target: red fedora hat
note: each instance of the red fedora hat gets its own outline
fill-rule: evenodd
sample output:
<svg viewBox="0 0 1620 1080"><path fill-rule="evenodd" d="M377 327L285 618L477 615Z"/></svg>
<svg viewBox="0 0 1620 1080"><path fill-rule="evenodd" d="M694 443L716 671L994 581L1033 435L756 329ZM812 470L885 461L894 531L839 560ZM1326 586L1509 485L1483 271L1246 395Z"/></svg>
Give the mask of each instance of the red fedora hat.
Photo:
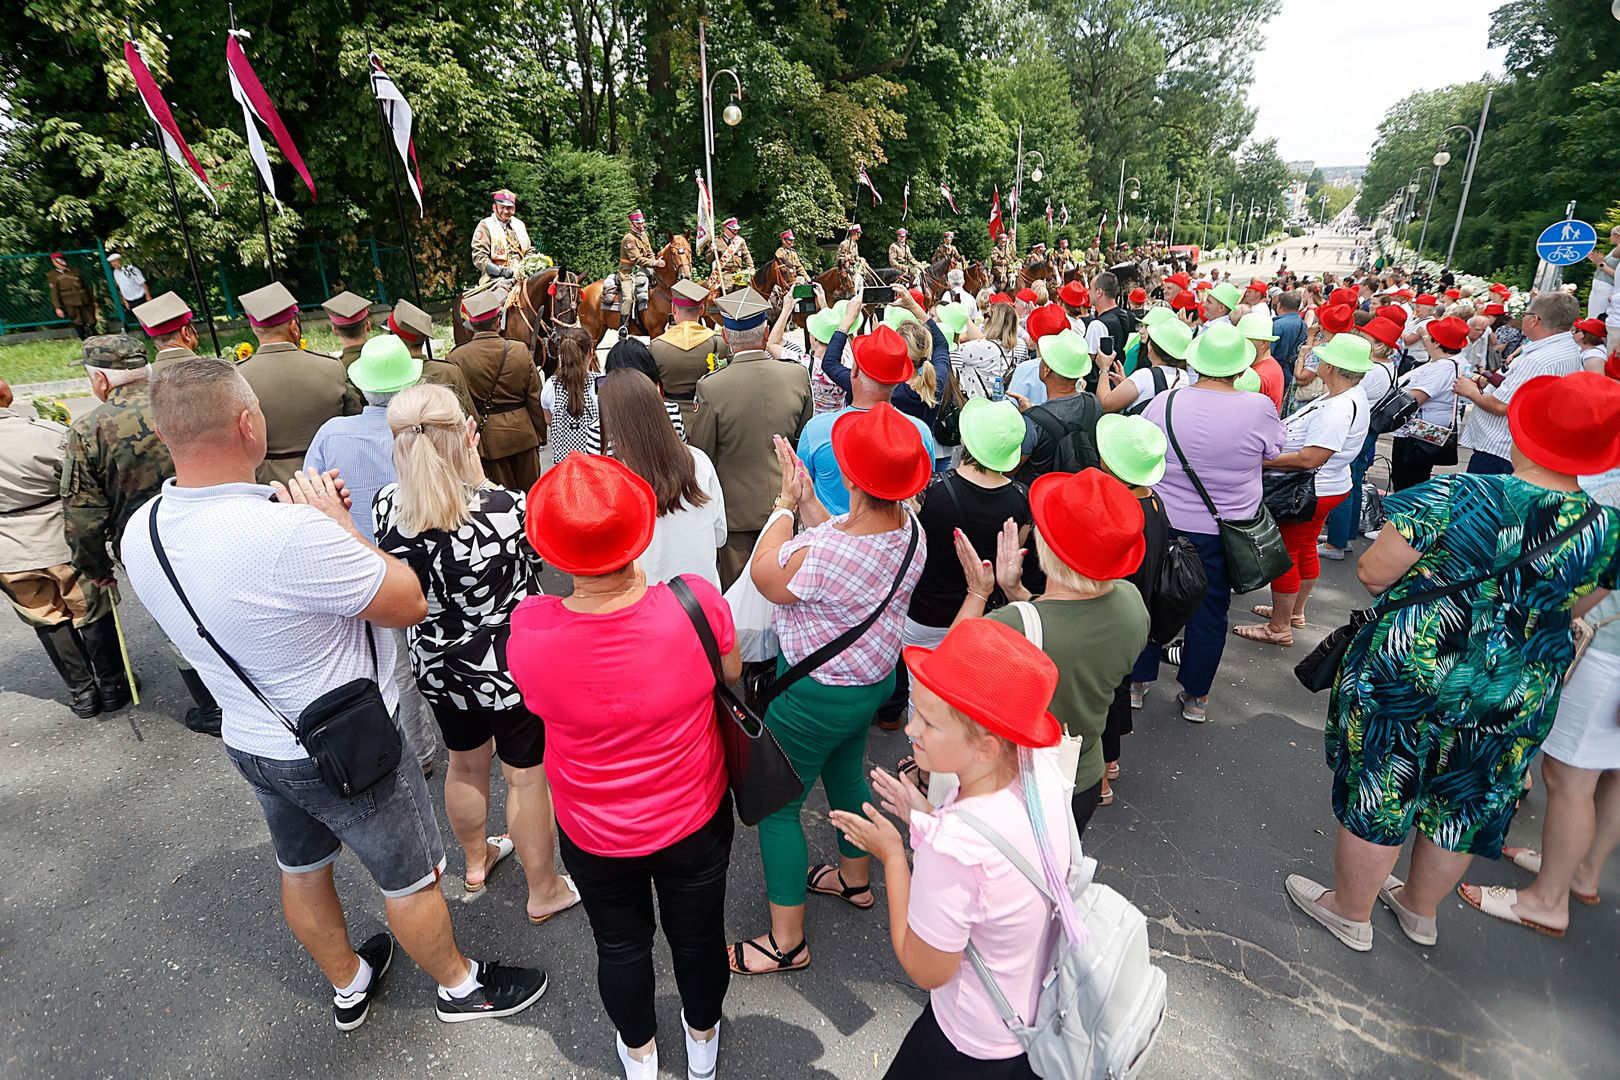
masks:
<svg viewBox="0 0 1620 1080"><path fill-rule="evenodd" d="M1467 323L1457 317L1451 316L1430 321L1424 328L1424 332L1438 344L1453 352L1461 351L1467 344Z"/></svg>
<svg viewBox="0 0 1620 1080"><path fill-rule="evenodd" d="M1025 748L1055 747L1062 733L1060 724L1048 709L1059 678L1054 662L1022 634L1001 622L983 618L966 620L953 627L936 649L914 646L903 649L903 658L910 675L959 711L994 734Z"/></svg>
<svg viewBox="0 0 1620 1080"><path fill-rule="evenodd" d="M1541 375L1524 382L1513 395L1508 412L1510 432L1515 446L1527 457L1541 466L1569 475L1602 473L1620 464L1620 383L1596 372L1578 371L1565 376Z"/></svg>
<svg viewBox="0 0 1620 1080"><path fill-rule="evenodd" d="M1376 316L1360 328L1362 333L1392 349L1396 347L1399 342L1401 334L1401 328L1396 323L1382 316Z"/></svg>
<svg viewBox="0 0 1620 1080"><path fill-rule="evenodd" d="M1032 345L1047 336L1059 333L1069 327L1068 317L1060 305L1048 304L1034 310L1027 318L1027 330Z"/></svg>
<svg viewBox="0 0 1620 1080"><path fill-rule="evenodd" d="M1354 312L1348 305L1336 304L1321 308L1318 312L1318 318L1321 325L1325 330L1336 334L1346 332L1354 328Z"/></svg>
<svg viewBox="0 0 1620 1080"><path fill-rule="evenodd" d="M1123 483L1093 467L1073 474L1049 473L1037 478L1030 486L1030 502L1036 526L1047 545L1068 566L1093 580L1111 580L1126 577L1141 566L1146 546L1143 531L1143 514L1140 503Z"/></svg>
<svg viewBox="0 0 1620 1080"><path fill-rule="evenodd" d="M1065 283L1059 291L1059 298L1064 302L1075 307L1089 306L1090 302L1088 290L1078 280Z"/></svg>
<svg viewBox="0 0 1620 1080"><path fill-rule="evenodd" d="M904 338L888 325L880 325L875 331L854 340L852 347L855 363L861 373L878 382L893 385L907 382L915 373L916 368L910 358Z"/></svg>
<svg viewBox="0 0 1620 1080"><path fill-rule="evenodd" d="M525 532L532 546L546 562L570 574L597 575L621 569L642 553L651 541L656 514L656 498L648 482L614 458L576 452L545 473L528 492Z"/></svg>
<svg viewBox="0 0 1620 1080"><path fill-rule="evenodd" d="M1355 309L1359 303L1359 291L1355 288L1342 287L1333 289L1329 296L1328 305L1343 305Z"/></svg>
<svg viewBox="0 0 1620 1080"><path fill-rule="evenodd" d="M1373 314L1386 319L1402 329L1408 320L1408 315L1404 308L1397 305L1383 305L1373 309Z"/></svg>
<svg viewBox="0 0 1620 1080"><path fill-rule="evenodd" d="M884 401L870 410L845 413L834 422L831 439L834 456L844 477L855 487L879 499L894 500L907 499L921 491L931 478L932 464L920 433L912 420Z"/></svg>

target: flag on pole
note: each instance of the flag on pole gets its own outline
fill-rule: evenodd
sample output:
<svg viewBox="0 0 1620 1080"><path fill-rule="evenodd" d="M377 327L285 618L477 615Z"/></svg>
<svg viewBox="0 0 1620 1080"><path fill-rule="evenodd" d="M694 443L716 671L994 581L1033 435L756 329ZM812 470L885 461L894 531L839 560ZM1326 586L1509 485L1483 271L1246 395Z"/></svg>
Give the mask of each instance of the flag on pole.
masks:
<svg viewBox="0 0 1620 1080"><path fill-rule="evenodd" d="M1019 211L1018 202L1018 191L1016 186L1009 192L1008 205L1008 212L1014 218L1015 222Z"/></svg>
<svg viewBox="0 0 1620 1080"><path fill-rule="evenodd" d="M700 250L713 233L713 207L711 198L701 170L695 170L697 190L696 246Z"/></svg>
<svg viewBox="0 0 1620 1080"><path fill-rule="evenodd" d="M226 55L229 81L232 95L241 106L250 154L267 191L280 211L281 205L275 186L269 160L258 128L261 124L269 129L283 155L299 174L309 191L313 201L317 199L316 190L309 172L274 106L252 68L237 38L248 37L247 31L229 30L227 34Z"/></svg>
<svg viewBox="0 0 1620 1080"><path fill-rule="evenodd" d="M1061 223L1065 228L1070 224L1070 214L1067 209L1065 200L1060 207L1060 217Z"/></svg>
<svg viewBox="0 0 1620 1080"><path fill-rule="evenodd" d="M999 185L994 190L991 212L988 222L988 231L993 242L998 239L1004 228L999 195Z"/></svg>
<svg viewBox="0 0 1620 1080"><path fill-rule="evenodd" d="M1049 230L1053 227L1054 210L1049 198L1046 200L1045 213L1046 223Z"/></svg>
<svg viewBox="0 0 1620 1080"><path fill-rule="evenodd" d="M145 62L138 45L132 40L126 40L124 54L139 95L149 116L160 130L165 153L184 168L217 211L218 205L210 190L208 177L181 133L170 109Z"/></svg>
<svg viewBox="0 0 1620 1080"><path fill-rule="evenodd" d="M870 191L874 201L873 205L881 204L883 200L866 170L863 165L858 169L857 178L857 182L864 186Z"/></svg>
<svg viewBox="0 0 1620 1080"><path fill-rule="evenodd" d="M1094 241L1094 245L1100 248L1104 235L1106 223L1106 209L1100 214Z"/></svg>
<svg viewBox="0 0 1620 1080"><path fill-rule="evenodd" d="M942 182L939 187L940 193L952 210L953 214L961 214L955 203L951 192L947 186Z"/></svg>
<svg viewBox="0 0 1620 1080"><path fill-rule="evenodd" d="M910 181L907 179L904 186L903 193L903 210L902 221L906 220L909 214L909 201Z"/></svg>
<svg viewBox="0 0 1620 1080"><path fill-rule="evenodd" d="M400 90L383 68L380 58L374 52L370 56L372 89L378 100L383 103L383 115L403 164L407 182L418 204L420 216L425 216L421 190L422 186L418 161L412 135L413 111Z"/></svg>

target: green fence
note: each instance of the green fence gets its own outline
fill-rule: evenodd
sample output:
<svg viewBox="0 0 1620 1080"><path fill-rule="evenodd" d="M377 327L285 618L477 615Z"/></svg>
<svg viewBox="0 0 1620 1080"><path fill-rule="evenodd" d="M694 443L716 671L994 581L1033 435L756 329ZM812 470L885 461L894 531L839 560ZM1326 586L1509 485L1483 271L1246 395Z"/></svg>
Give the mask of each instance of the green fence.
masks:
<svg viewBox="0 0 1620 1080"><path fill-rule="evenodd" d="M345 243L313 241L279 254L276 276L295 294L304 310L318 308L323 300L344 288L384 305L412 295L410 272L405 252L399 246L382 244L372 237ZM55 317L44 272L50 267L49 253L0 254L0 335L69 326L69 321ZM270 282L270 274L263 265L247 265L231 258L199 266L213 315L218 321L241 318L239 297ZM79 268L97 296L100 320L104 327L118 324L125 316L103 247L63 251L70 265ZM126 252L125 261L141 268L152 296L173 289L199 311L188 267L183 260L157 258L145 260Z"/></svg>

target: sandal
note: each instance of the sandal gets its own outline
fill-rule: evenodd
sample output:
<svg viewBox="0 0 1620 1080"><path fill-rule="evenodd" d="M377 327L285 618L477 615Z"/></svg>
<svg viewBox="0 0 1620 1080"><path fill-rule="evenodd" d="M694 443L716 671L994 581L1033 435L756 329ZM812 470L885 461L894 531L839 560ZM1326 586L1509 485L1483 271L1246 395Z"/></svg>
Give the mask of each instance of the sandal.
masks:
<svg viewBox="0 0 1620 1080"><path fill-rule="evenodd" d="M1264 623L1233 626L1232 631L1235 635L1248 640L1277 645L1283 647L1291 647L1293 643L1292 632L1280 633L1273 631L1269 625Z"/></svg>
<svg viewBox="0 0 1620 1080"><path fill-rule="evenodd" d="M807 890L814 893L840 898L861 910L871 910L876 900L872 897L870 884L854 887L847 885L836 866L829 864L817 864L808 871L806 883ZM823 887L818 884L830 872L834 872L840 887L836 889ZM855 898L865 895L865 903L860 902Z"/></svg>
<svg viewBox="0 0 1620 1080"><path fill-rule="evenodd" d="M1517 900L1517 890L1499 885L1487 886L1469 886L1465 884L1457 886L1457 895L1471 907L1493 917L1512 924L1527 927L1550 937L1561 938L1566 934L1565 929L1546 926L1521 917L1512 909ZM1467 891L1471 887L1478 891L1478 900L1470 898Z"/></svg>
<svg viewBox="0 0 1620 1080"><path fill-rule="evenodd" d="M1250 609L1253 614L1263 619L1270 620L1273 609L1271 605L1263 604L1257 604ZM1298 615L1293 615L1290 620L1291 626L1297 628L1304 628L1306 624L1305 617Z"/></svg>
<svg viewBox="0 0 1620 1080"><path fill-rule="evenodd" d="M561 879L572 895L572 900L564 907L544 915L538 916L526 913L529 923L536 926L542 925L558 915L579 905L582 899L578 888L569 876L561 875Z"/></svg>
<svg viewBox="0 0 1620 1080"><path fill-rule="evenodd" d="M1106 763L1105 775L1108 780L1117 780L1121 774L1120 766L1118 761Z"/></svg>
<svg viewBox="0 0 1620 1080"><path fill-rule="evenodd" d="M781 951L772 934L767 933L770 949L760 946L750 939L733 943L728 958L729 967L732 972L745 975L775 973L800 970L809 966L810 961L807 957L801 964L795 960L807 949L807 938L792 949L785 952ZM748 968L743 964L744 948L751 948L773 963L775 967Z"/></svg>
<svg viewBox="0 0 1620 1080"><path fill-rule="evenodd" d="M929 774L921 770L913 756L907 756L900 759L897 763L897 774L904 779L908 780L926 796L930 779Z"/></svg>
<svg viewBox="0 0 1620 1080"><path fill-rule="evenodd" d="M515 845L508 835L486 837L486 843L495 850L495 854L486 863L483 880L474 883L464 877L464 889L466 893L475 894L483 891L489 878L498 866L514 852Z"/></svg>
<svg viewBox="0 0 1620 1080"><path fill-rule="evenodd" d="M1530 848L1504 846L1501 854L1515 865L1533 874L1539 875L1542 864L1542 857L1540 853ZM1580 893L1572 885L1570 891L1571 896L1582 903L1591 906L1601 905L1601 897L1599 893Z"/></svg>
<svg viewBox="0 0 1620 1080"><path fill-rule="evenodd" d="M1100 795L1098 805L1100 807L1105 807L1111 805L1115 798L1115 794L1112 788L1105 788Z"/></svg>

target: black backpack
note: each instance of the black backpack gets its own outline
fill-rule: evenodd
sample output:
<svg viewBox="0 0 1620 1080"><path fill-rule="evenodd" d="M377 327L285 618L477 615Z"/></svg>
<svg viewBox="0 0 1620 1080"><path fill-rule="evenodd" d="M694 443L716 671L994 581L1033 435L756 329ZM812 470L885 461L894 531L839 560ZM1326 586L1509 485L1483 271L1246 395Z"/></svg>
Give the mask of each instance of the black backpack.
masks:
<svg viewBox="0 0 1620 1080"><path fill-rule="evenodd" d="M1035 406L1024 414L1052 438L1055 444L1052 464L1042 471L1071 473L1100 466L1101 461L1095 440L1096 424L1101 415L1101 408L1095 397L1085 393L1081 398L1083 405L1080 417L1072 422L1061 420L1045 406ZM1026 479L1021 473L1019 479Z"/></svg>
<svg viewBox="0 0 1620 1080"><path fill-rule="evenodd" d="M1148 369L1154 388L1154 397L1167 393L1169 380L1162 366L1153 366ZM1124 410L1126 415L1140 415L1154 399L1149 397L1135 402Z"/></svg>

